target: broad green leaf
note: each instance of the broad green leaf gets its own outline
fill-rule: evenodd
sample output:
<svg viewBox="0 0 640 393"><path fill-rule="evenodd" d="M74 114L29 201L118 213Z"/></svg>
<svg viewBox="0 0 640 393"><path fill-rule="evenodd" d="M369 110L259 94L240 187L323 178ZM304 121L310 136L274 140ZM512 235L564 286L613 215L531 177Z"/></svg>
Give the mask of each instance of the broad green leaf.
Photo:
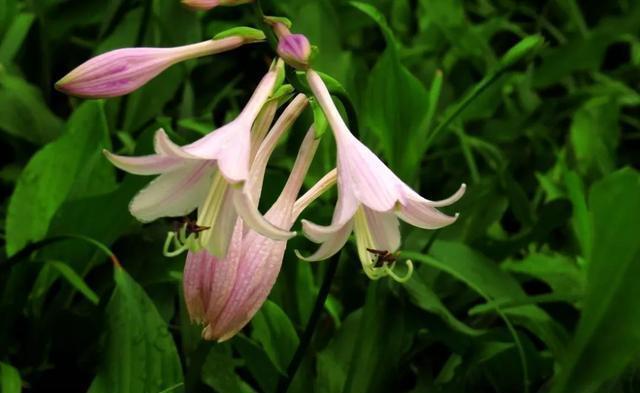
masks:
<svg viewBox="0 0 640 393"><path fill-rule="evenodd" d="M390 165L400 177L407 181L415 181L418 174L416 170L426 148L424 137L423 124L429 110L429 94L422 84L407 68L403 66L398 57L395 39L383 15L370 5L356 2L351 3L376 21L385 35L387 48L371 71L367 87L364 116L367 127L373 131L380 145L380 149L384 154Z"/></svg>
<svg viewBox="0 0 640 393"><path fill-rule="evenodd" d="M13 21L0 43L0 63L7 65L11 63L22 45L24 40L32 25L35 17L32 13L20 13Z"/></svg>
<svg viewBox="0 0 640 393"><path fill-rule="evenodd" d="M271 361L284 373L298 345L299 340L294 327L288 317L280 307L275 303L267 300L252 320L252 338L261 344Z"/></svg>
<svg viewBox="0 0 640 393"><path fill-rule="evenodd" d="M378 392L389 392L396 370L402 366L399 362L405 348L411 338L406 331L405 308L392 297L391 293L383 281L370 282L358 330L358 335L347 370L347 376L343 393Z"/></svg>
<svg viewBox="0 0 640 393"><path fill-rule="evenodd" d="M446 272L463 282L487 300L519 300L527 296L515 279L503 271L492 261L464 245L445 241L436 241L432 247L429 256L411 252L404 252L402 256L423 263ZM527 305L504 310L504 313L515 323L521 325L536 335L556 354L560 355L565 351L566 333L561 326L555 321L542 309L534 305Z"/></svg>
<svg viewBox="0 0 640 393"><path fill-rule="evenodd" d="M540 253L531 253L524 259L520 261L509 261L502 265L503 269L515 273L524 274L538 279L547 283L555 293L571 296L582 296L584 292L585 281L585 275L576 262L559 254L548 255Z"/></svg>
<svg viewBox="0 0 640 393"><path fill-rule="evenodd" d="M584 104L574 115L570 130L571 143L580 171L584 174L596 173L601 174L608 174L614 167L615 150L618 144L619 133L618 128L618 115L619 109L618 104L606 97L599 97L591 100Z"/></svg>
<svg viewBox="0 0 640 393"><path fill-rule="evenodd" d="M261 391L268 392L274 391L281 374L274 363L270 359L264 350L255 342L240 333L232 341L233 346L237 349L241 356L245 361L246 366L250 373L257 382Z"/></svg>
<svg viewBox="0 0 640 393"><path fill-rule="evenodd" d="M325 348L318 353L316 365L316 379L315 386L317 393L341 393L347 378L347 373L350 366L354 346L360 334L359 330L361 325L362 310L359 309L349 315L342 324L340 328Z"/></svg>
<svg viewBox="0 0 640 393"><path fill-rule="evenodd" d="M470 327L458 319L450 312L437 295L422 278L419 271L416 271L410 280L404 283L403 287L409 295L412 302L422 309L426 311L437 315L441 318L452 328L464 334L475 336L482 334L482 330L475 329Z"/></svg>
<svg viewBox="0 0 640 393"><path fill-rule="evenodd" d="M8 74L0 68L0 128L10 134L36 144L43 144L49 142L59 136L62 129L62 121L49 110L43 101L41 92L35 87L20 78Z"/></svg>
<svg viewBox="0 0 640 393"><path fill-rule="evenodd" d="M233 393L248 393L253 391L235 372L236 368L242 362L234 359L228 345L214 345L209 352L202 367L202 381L209 386L218 392Z"/></svg>
<svg viewBox="0 0 640 393"><path fill-rule="evenodd" d="M7 29L11 26L11 20L18 14L17 0L0 0L0 38L2 38Z"/></svg>
<svg viewBox="0 0 640 393"><path fill-rule="evenodd" d="M30 242L41 240L46 234L53 216L69 195L77 179L86 169L85 165L94 157L100 155L100 143L108 132L101 101L94 101L85 103L76 110L68 122L63 136L43 148L34 155L22 173L10 200L7 216L7 253L11 256Z"/></svg>
<svg viewBox="0 0 640 393"><path fill-rule="evenodd" d="M619 374L640 352L640 317L636 300L640 298L640 287L636 279L640 276L640 244L637 237L640 229L640 173L631 169L622 169L594 184L589 193L589 207L594 236L594 242L587 268L587 283L582 315L567 357L563 363L552 392L565 392L569 390L584 393L596 392L603 383Z"/></svg>
<svg viewBox="0 0 640 393"><path fill-rule="evenodd" d="M120 267L116 266L113 271L116 287L106 309L106 341L100 369L90 388L88 393L119 393L175 391L182 391L182 370L175 344L165 322L158 312L153 302L147 295L142 287L138 284Z"/></svg>
<svg viewBox="0 0 640 393"><path fill-rule="evenodd" d="M366 14L376 22L382 31L384 35L387 45L395 49L396 44L396 40L392 31L388 24L386 19L384 15L377 9L373 5L360 2L356 1L351 1L350 4Z"/></svg>
<svg viewBox="0 0 640 393"><path fill-rule="evenodd" d="M20 393L22 390L22 383L20 375L17 369L9 364L0 361L0 393Z"/></svg>

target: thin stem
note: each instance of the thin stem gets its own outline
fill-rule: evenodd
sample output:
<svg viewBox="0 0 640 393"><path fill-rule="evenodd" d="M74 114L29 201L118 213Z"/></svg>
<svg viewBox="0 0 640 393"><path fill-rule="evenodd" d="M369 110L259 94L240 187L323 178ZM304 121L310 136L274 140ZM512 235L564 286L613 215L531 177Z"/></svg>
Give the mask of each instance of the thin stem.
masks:
<svg viewBox="0 0 640 393"><path fill-rule="evenodd" d="M300 365L309 346L322 312L331 287L332 281L335 275L340 257L341 251L330 260L327 267L321 288L320 289L311 315L300 340L299 346L294 354L285 374L280 377L276 390L277 393L286 393Z"/></svg>

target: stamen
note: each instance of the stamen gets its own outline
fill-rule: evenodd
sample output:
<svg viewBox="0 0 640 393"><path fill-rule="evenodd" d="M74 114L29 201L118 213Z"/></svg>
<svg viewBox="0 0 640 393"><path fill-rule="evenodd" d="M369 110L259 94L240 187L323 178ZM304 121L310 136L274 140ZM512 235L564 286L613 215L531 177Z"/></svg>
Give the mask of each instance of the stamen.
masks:
<svg viewBox="0 0 640 393"><path fill-rule="evenodd" d="M187 224L178 230L177 232L173 231L168 232L163 247L163 255L167 257L174 257L179 255L186 251L197 252L203 248L198 240L197 233L191 233L187 234ZM171 250L171 242L174 248L175 249Z"/></svg>
<svg viewBox="0 0 640 393"><path fill-rule="evenodd" d="M395 266L395 264L391 266L384 265L383 268L390 277L396 281L400 283L403 283L407 281L411 278L413 271L413 264L411 260L406 260L405 262L407 266L407 272L402 276L398 276L393 270Z"/></svg>

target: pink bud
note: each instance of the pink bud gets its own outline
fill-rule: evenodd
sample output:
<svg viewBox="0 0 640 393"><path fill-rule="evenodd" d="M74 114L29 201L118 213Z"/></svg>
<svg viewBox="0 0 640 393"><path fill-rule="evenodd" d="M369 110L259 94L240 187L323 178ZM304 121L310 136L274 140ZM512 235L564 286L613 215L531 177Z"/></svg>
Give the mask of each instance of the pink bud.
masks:
<svg viewBox="0 0 640 393"><path fill-rule="evenodd" d="M213 8L217 6L233 6L252 2L254 0L182 0L183 4L188 7L197 10L208 10Z"/></svg>
<svg viewBox="0 0 640 393"><path fill-rule="evenodd" d="M303 34L287 34L280 38L277 50L279 56L283 58L287 64L299 69L307 69L309 65L309 60L311 53L311 46L308 39Z"/></svg>
<svg viewBox="0 0 640 393"><path fill-rule="evenodd" d="M103 98L121 96L132 92L139 88L166 69L177 62L234 49L247 41L246 37L236 36L230 36L219 40L210 40L194 44L170 48L127 48L114 50L95 57L77 67L61 79L55 85L56 89L67 94L87 98Z"/></svg>

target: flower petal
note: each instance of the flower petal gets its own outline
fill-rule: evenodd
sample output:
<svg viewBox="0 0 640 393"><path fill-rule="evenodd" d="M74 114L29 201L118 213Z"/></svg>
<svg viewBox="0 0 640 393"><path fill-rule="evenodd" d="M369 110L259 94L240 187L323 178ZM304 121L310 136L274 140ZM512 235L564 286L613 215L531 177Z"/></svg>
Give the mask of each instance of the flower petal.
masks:
<svg viewBox="0 0 640 393"><path fill-rule="evenodd" d="M210 288L210 282L209 278L213 269L219 262L217 258L208 255L205 249L197 252L189 252L186 259L183 277L183 286L185 301L191 320L201 323L205 321L206 317L206 311L208 307Z"/></svg>
<svg viewBox="0 0 640 393"><path fill-rule="evenodd" d="M223 256L227 255L229 244L236 224L237 216L233 203L233 191L226 187L221 198L219 206L213 208L218 210L208 217L201 218L201 214L206 211L201 207L199 209L198 225L207 226L211 228L201 233L199 237L200 244L208 250L212 254L218 256Z"/></svg>
<svg viewBox="0 0 640 393"><path fill-rule="evenodd" d="M425 229L437 229L452 224L458 217L458 213L454 216L449 216L432 207L419 203L411 202L405 206L406 205L400 205L396 212L399 218L408 223L414 226Z"/></svg>
<svg viewBox="0 0 640 393"><path fill-rule="evenodd" d="M301 259L307 261L320 261L328 258L336 254L346 243L353 228L353 221L349 221L336 231L332 232L330 236L325 237L321 245L315 253L307 257L303 256L296 250L296 255ZM303 220L303 226L310 224L310 222Z"/></svg>
<svg viewBox="0 0 640 393"><path fill-rule="evenodd" d="M154 136L154 150L159 154L167 156L182 158L194 158L194 157L184 152L180 146L176 144L169 138L164 129L160 128L156 132Z"/></svg>
<svg viewBox="0 0 640 393"><path fill-rule="evenodd" d="M399 247L401 242L401 238L398 219L393 212L381 213L367 208L363 208L368 228L370 232L373 243L370 248L381 250L385 250L391 252L395 252Z"/></svg>
<svg viewBox="0 0 640 393"><path fill-rule="evenodd" d="M349 189L363 205L377 211L390 211L400 198L399 185L403 183L393 173L372 151L350 134L336 135L338 147L338 183L342 190Z"/></svg>
<svg viewBox="0 0 640 393"><path fill-rule="evenodd" d="M149 222L161 217L177 217L186 215L195 209L205 197L214 167L207 162L188 164L182 168L163 174L154 180L134 197L129 207L132 214L139 220L143 222Z"/></svg>
<svg viewBox="0 0 640 393"><path fill-rule="evenodd" d="M233 191L234 196L233 199L236 210L238 214L245 222L249 227L258 233L272 240L287 240L295 236L296 233L279 228L275 226L265 219L263 215L258 211L257 206L251 199L247 192L239 189Z"/></svg>
<svg viewBox="0 0 640 393"><path fill-rule="evenodd" d="M437 201L432 201L427 199L423 197L406 185L404 190L406 197L401 200L401 204L416 203L426 206L424 207L441 207L448 206L458 201L465 194L466 188L466 184L462 183L458 190L453 194L449 197L445 199ZM408 199L409 201L405 200Z"/></svg>
<svg viewBox="0 0 640 393"><path fill-rule="evenodd" d="M332 222L330 225L326 226L319 225L306 220L302 220L303 230L306 237L310 240L316 243L322 243L333 237L335 233L343 229L343 228L347 222L351 221L358 207L357 200L348 194L340 194L339 190L339 197L334 212Z"/></svg>
<svg viewBox="0 0 640 393"><path fill-rule="evenodd" d="M244 226L242 220L236 220L232 233L231 241L225 258L219 261L212 271L208 279L210 282L210 292L205 296L208 296L208 307L206 311L207 318L210 323L216 323L226 304L231 295L237 279L238 270L240 266L240 259L242 252L242 246Z"/></svg>
<svg viewBox="0 0 640 393"><path fill-rule="evenodd" d="M133 157L117 155L103 149L103 153L110 162L115 166L129 173L140 175L152 175L159 174L171 171L181 167L185 162L183 159L158 155L150 155Z"/></svg>

